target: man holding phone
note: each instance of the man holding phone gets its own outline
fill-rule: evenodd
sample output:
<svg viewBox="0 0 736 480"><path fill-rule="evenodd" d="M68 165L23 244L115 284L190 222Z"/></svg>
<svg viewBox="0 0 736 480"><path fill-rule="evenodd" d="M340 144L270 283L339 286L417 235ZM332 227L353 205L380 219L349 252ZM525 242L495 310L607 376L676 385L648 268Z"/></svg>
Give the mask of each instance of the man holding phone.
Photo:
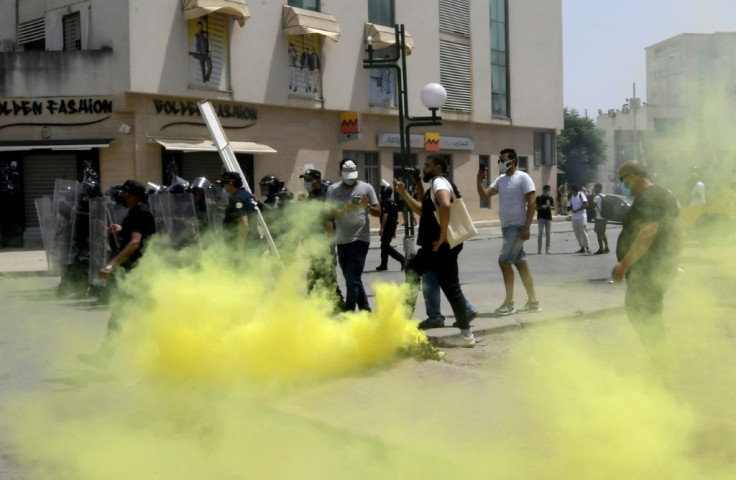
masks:
<svg viewBox="0 0 736 480"><path fill-rule="evenodd" d="M330 186L327 192L327 200L333 202L336 208L330 216L335 222L335 242L337 246L338 262L343 273L346 285L345 311L351 312L355 310L356 304L359 310L371 311L362 282L362 276L369 247L370 237L370 223L369 214L376 217L380 216L381 210L374 188L369 184L358 180L357 166L354 160L344 158L340 163L341 181Z"/></svg>

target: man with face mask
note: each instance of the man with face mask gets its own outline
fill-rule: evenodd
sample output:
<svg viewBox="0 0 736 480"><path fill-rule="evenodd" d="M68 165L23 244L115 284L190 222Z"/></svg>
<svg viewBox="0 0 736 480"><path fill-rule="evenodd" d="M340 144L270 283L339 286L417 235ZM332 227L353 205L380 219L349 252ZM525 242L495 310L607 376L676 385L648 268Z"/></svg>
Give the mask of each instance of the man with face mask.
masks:
<svg viewBox="0 0 736 480"><path fill-rule="evenodd" d="M412 211L420 216L417 242L420 248L406 266L406 279L411 288L408 302L409 310L413 311L418 291L421 276L431 271L434 275L451 306L456 319L456 326L461 330L461 335L455 346L464 347L474 347L477 341L471 330L467 310L467 302L459 283L458 256L463 247L462 243L452 248L447 241L447 228L450 222L451 214L450 206L453 196L460 198L460 193L455 185L446 178L447 170L447 159L440 155L430 155L426 160L422 170L424 182L430 183L430 187L420 201L411 196L403 183L395 179L394 186ZM435 211L439 212L439 222L435 215ZM419 328L426 329L426 325L420 324Z"/></svg>
<svg viewBox="0 0 736 480"><path fill-rule="evenodd" d="M652 183L645 166L635 161L628 161L619 168L620 182L634 195L634 201L623 220L623 227L618 239L616 253L618 261L612 271L613 281L620 282L626 277L625 309L630 322L637 332L644 347L656 368L666 368L668 357L663 320L663 297L675 277L681 243L678 221L679 211L676 199L668 189Z"/></svg>
<svg viewBox="0 0 736 480"><path fill-rule="evenodd" d="M528 300L524 308L517 310L521 312L541 312L535 293L532 275L528 265L522 243L530 238L530 229L535 211L535 185L527 173L518 170L518 161L516 153L513 149L505 149L500 152L498 163L500 174L489 187L485 188L483 182L488 174L486 169L481 169L477 176L477 192L483 199L499 194L499 216L502 228L503 242L498 262L503 276L506 296L502 305L494 311L499 315L508 315L518 312L514 307L514 275L512 266L516 266L528 296Z"/></svg>
<svg viewBox="0 0 736 480"><path fill-rule="evenodd" d="M370 236L370 223L369 214L376 217L380 216L381 210L374 188L369 184L358 180L357 164L351 159L343 159L340 163L341 181L330 186L327 193L327 199L335 204L336 208L329 217L335 219L338 262L342 270L346 285L346 295L344 311L353 312L356 306L361 310L371 311L362 282L362 275L369 246Z"/></svg>

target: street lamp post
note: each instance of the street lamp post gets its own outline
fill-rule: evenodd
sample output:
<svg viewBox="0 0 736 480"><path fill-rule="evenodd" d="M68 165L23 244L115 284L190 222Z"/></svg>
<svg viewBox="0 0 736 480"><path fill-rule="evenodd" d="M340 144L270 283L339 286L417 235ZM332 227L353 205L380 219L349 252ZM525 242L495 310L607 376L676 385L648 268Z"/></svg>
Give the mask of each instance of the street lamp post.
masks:
<svg viewBox="0 0 736 480"><path fill-rule="evenodd" d="M403 23L394 26L395 34L395 54L386 58L376 59L372 58L374 53L371 36L366 38L368 58L363 60L363 68L367 69L380 68L388 68L395 71L397 80L398 108L401 163L403 168L402 179L408 187L411 183L411 179L407 170L410 162L411 147L410 138L410 131L412 127L421 126L433 126L442 125L442 118L437 112L444 104L447 97L445 89L439 83L430 83L423 88L421 94L422 103L432 112L430 116L413 117L409 115L408 104L405 31ZM408 220L405 224L405 237L414 237L414 218L407 204L404 209L408 211ZM400 61L400 65L396 63Z"/></svg>

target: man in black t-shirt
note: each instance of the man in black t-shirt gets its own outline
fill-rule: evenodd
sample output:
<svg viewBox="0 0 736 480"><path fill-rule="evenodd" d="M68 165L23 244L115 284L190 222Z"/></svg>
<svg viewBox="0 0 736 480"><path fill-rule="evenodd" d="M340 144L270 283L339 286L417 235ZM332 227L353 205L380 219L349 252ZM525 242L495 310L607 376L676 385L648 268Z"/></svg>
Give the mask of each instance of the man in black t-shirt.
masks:
<svg viewBox="0 0 736 480"><path fill-rule="evenodd" d="M381 186L381 194L380 207L381 205L380 227L381 251L380 255L381 263L376 269L378 271L383 271L387 270L389 256L399 262L403 271L405 259L395 248L390 245L395 237L398 223L398 208L396 203L393 199L393 189L389 186Z"/></svg>
<svg viewBox="0 0 736 480"><path fill-rule="evenodd" d="M106 266L99 270L99 275L106 278L111 276L117 268L127 271L131 270L137 263L144 253L146 240L155 233L155 221L148 207L144 202L146 195L146 189L141 183L134 180L126 180L121 189L121 195L126 205L129 210L121 225L111 223L109 230L114 234L118 234L121 241L122 249ZM106 336L98 351L92 354L81 354L76 357L84 363L99 368L103 368L107 365L115 350L113 342L120 329L119 320L122 316L121 309L127 302L132 302L132 298L124 298L119 300L112 310L108 322Z"/></svg>
<svg viewBox="0 0 736 480"><path fill-rule="evenodd" d="M680 246L680 232L678 226L679 212L675 196L665 188L652 183L644 166L636 161L628 161L619 168L620 181L636 198L623 220L623 228L618 239L616 251L618 262L612 270L613 281L620 282L625 276L627 283L625 306L629 320L636 330L644 347L657 368L665 368L668 360L663 319L663 298L676 273Z"/></svg>
<svg viewBox="0 0 736 480"><path fill-rule="evenodd" d="M440 155L430 155L424 163L422 180L431 183L421 202L412 197L402 182L394 179L394 187L414 213L420 215L417 242L420 248L417 253L406 265L406 277L411 289L408 300L409 308L413 312L421 276L428 271L433 271L443 292L451 305L456 320L456 324L462 333L456 346L473 347L477 342L471 331L467 311L467 302L459 283L458 256L463 247L461 243L452 249L447 241L447 226L450 220L450 204L452 200L451 188L459 199L459 190L446 178L447 170L447 159ZM438 210L442 225L433 213ZM437 205L432 199L432 193L436 199Z"/></svg>
<svg viewBox="0 0 736 480"><path fill-rule="evenodd" d="M551 229L552 215L554 208L554 201L550 193L551 189L550 185L544 185L542 195L536 197L536 204L538 228L538 254L541 254L542 250L542 239L544 234L546 241L546 253L550 254Z"/></svg>

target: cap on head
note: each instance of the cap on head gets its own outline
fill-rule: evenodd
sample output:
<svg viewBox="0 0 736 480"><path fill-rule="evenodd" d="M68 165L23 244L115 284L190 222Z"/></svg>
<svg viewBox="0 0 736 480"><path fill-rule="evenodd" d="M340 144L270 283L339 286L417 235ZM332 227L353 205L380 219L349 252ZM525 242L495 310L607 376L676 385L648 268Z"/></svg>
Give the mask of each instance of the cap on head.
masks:
<svg viewBox="0 0 736 480"><path fill-rule="evenodd" d="M130 179L125 182L122 187L121 191L140 198L143 199L146 193L146 189L143 184L135 180Z"/></svg>
<svg viewBox="0 0 736 480"><path fill-rule="evenodd" d="M223 173L222 172L221 179L217 181L219 182L217 183L238 182L242 182L241 175L237 172L228 171Z"/></svg>
<svg viewBox="0 0 736 480"><path fill-rule="evenodd" d="M551 190L551 186L547 184L543 186L543 191L549 191Z"/></svg>
<svg viewBox="0 0 736 480"><path fill-rule="evenodd" d="M348 179L357 179L358 175L357 166L353 160L347 159L341 162L341 173Z"/></svg>
<svg viewBox="0 0 736 480"><path fill-rule="evenodd" d="M308 181L319 180L321 180L321 172L315 169L309 169L304 172L304 174L300 175L300 178L303 178Z"/></svg>

